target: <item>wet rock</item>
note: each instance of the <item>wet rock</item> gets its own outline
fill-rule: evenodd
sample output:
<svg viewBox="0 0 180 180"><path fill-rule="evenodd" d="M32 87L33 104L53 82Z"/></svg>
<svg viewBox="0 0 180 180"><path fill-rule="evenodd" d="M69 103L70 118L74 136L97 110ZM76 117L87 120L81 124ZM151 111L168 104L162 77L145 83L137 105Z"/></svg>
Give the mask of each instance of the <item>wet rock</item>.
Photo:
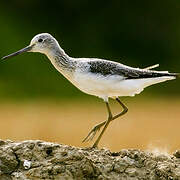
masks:
<svg viewBox="0 0 180 180"><path fill-rule="evenodd" d="M16 170L18 167L19 161L16 154L13 151L10 147L7 146L9 145L3 145L5 146L0 146L0 170L1 174L9 174Z"/></svg>
<svg viewBox="0 0 180 180"><path fill-rule="evenodd" d="M106 149L78 148L70 146L40 141L39 140L33 141L34 140L18 142L6 141L0 140L0 180L7 180L46 179L72 179L83 180L90 179L96 179L101 180L108 179L117 180L115 179L124 180L167 180L165 179L180 180L180 156L178 155L179 151L172 156L168 154L156 154L152 152L147 152L133 149L129 150L125 149L114 153Z"/></svg>
<svg viewBox="0 0 180 180"><path fill-rule="evenodd" d="M173 154L176 158L180 158L180 150L176 150L178 151L174 151L176 152Z"/></svg>

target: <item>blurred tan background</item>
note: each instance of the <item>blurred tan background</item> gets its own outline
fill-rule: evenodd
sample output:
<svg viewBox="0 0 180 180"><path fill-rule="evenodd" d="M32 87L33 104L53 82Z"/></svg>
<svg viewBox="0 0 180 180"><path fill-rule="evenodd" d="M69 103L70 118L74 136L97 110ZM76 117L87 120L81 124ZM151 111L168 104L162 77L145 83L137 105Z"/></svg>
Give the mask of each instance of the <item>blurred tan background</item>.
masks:
<svg viewBox="0 0 180 180"><path fill-rule="evenodd" d="M171 72L180 72L180 1L137 1L87 1L83 0L71 1L64 0L60 1L56 0L51 3L49 1L35 0L28 1L18 0L12 1L0 1L0 57L4 56L28 45L32 37L36 34L43 32L48 32L58 39L61 46L70 56L77 57L96 57L113 60L128 65L142 68L159 63L160 67L156 70L168 70ZM106 119L107 114L104 102L95 97L84 94L74 87L63 77L56 71L45 56L37 53L27 53L8 60L0 62L0 139L22 140L31 139L38 139L55 142L84 147L90 146L93 142L81 144L81 142L94 125ZM121 99L129 107L129 112L124 116L111 123L102 139L100 143L100 147L106 147L116 151L125 148L158 149L171 152L176 149L180 149L180 80L173 80L147 88L143 93L132 98L126 97ZM113 112L117 114L120 110L119 106L115 101L110 101Z"/></svg>
<svg viewBox="0 0 180 180"><path fill-rule="evenodd" d="M67 144L75 146L85 147L89 146L94 142L86 143L81 143L82 140L96 123L105 120L107 115L104 103L92 98L93 99L84 100L80 102L76 101L60 101L55 103L54 101L40 101L24 103L5 103L0 105L1 122L0 131L0 137L3 139L19 140L38 139L55 142ZM132 98L123 98L124 101L129 108L129 112L123 117L118 119L111 123L102 139L99 146L109 148L114 151L117 151L123 148L135 148L157 150L171 152L180 148L180 130L179 132L180 124L180 98L153 98L145 99L141 97L136 97ZM112 108L114 113L120 111L120 106L111 100Z"/></svg>

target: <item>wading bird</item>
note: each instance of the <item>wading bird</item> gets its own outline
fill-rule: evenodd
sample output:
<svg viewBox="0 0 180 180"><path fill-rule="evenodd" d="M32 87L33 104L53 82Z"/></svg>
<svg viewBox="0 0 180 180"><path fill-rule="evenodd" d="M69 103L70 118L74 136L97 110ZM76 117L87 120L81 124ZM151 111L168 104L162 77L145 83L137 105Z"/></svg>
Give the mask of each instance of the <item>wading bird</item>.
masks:
<svg viewBox="0 0 180 180"><path fill-rule="evenodd" d="M43 33L37 35L31 40L30 45L16 52L2 58L5 59L10 57L15 56L24 52L39 52L45 54L49 58L51 62L58 71L63 75L74 85L79 89L85 93L96 96L104 100L107 108L108 114L107 120L100 123L95 126L94 127L83 141L83 142L87 141L92 140L97 132L103 127L102 131L93 145L93 147L97 147L100 140L110 122L125 114L129 109L120 101L119 97L124 96L133 96L140 93L144 88L157 83L163 82L169 80L175 79L179 75L176 73L170 73L167 71L154 71L150 69L157 67L158 65L153 66L143 69L135 68L131 67L115 62L107 60L95 58L73 58L68 56L60 46L56 39L51 35L47 33ZM113 98L122 106L123 110L118 114L114 116L112 115L110 107L108 101L109 98Z"/></svg>

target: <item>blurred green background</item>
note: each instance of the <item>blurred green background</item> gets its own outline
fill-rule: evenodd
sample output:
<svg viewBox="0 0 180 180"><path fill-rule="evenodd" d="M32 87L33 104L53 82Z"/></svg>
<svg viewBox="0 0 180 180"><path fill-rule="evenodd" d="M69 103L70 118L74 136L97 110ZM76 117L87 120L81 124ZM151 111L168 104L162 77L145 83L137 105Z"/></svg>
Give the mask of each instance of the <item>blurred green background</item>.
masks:
<svg viewBox="0 0 180 180"><path fill-rule="evenodd" d="M135 1L125 0L113 1L101 0L97 1L79 0L56 0L52 1L40 0L33 0L29 1L19 0L7 0L0 2L0 57L7 55L20 49L28 45L33 36L39 33L47 32L53 35L58 41L67 54L73 57L95 57L113 60L130 66L143 68L155 64L159 63L160 67L156 70L168 70L171 72L180 72L180 0L167 0ZM69 82L53 67L48 59L44 55L37 53L27 53L0 62L0 138L5 139L19 140L30 139L40 139L48 141L54 141L71 145L80 146L89 146L93 142L82 144L81 141L95 124L106 119L106 110L103 101L95 97L84 94L77 89ZM124 103L129 107L129 112L119 120L114 121L110 126L100 142L100 147L104 146L117 151L121 148L133 148L150 149L159 148L162 150L173 151L180 148L179 138L180 116L180 80L175 80L152 86L146 89L142 94L132 98L122 98ZM111 101L111 106L114 113L120 112L120 108L115 102Z"/></svg>
<svg viewBox="0 0 180 180"><path fill-rule="evenodd" d="M158 63L160 64L159 70L168 70L172 72L180 72L180 1L175 0L167 1L162 0L156 1L103 1L98 1L78 0L79 1L66 0L43 1L33 0L29 1L17 0L0 1L0 35L1 39L0 46L0 55L1 57L28 45L33 36L42 32L50 32L58 41L67 54L73 57L96 57L108 59L120 62L135 67L144 67ZM32 53L26 54L1 62L0 67L0 97L13 99L34 98L42 97L55 98L83 97L88 96L83 94L69 83L57 72L44 55ZM158 85L151 89L147 90L147 94L168 94L179 95L180 83L173 81L163 85Z"/></svg>

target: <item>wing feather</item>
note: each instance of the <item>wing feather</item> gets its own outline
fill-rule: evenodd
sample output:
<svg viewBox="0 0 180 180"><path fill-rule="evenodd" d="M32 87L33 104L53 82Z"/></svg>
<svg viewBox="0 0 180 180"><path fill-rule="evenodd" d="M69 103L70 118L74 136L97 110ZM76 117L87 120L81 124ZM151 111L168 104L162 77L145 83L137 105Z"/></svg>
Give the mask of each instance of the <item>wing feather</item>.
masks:
<svg viewBox="0 0 180 180"><path fill-rule="evenodd" d="M166 76L177 76L177 74L175 73L171 73L163 71L157 71L149 70L155 67L154 66L149 68L142 69L129 67L122 64L110 61L104 60L92 60L94 61L89 61L88 63L90 66L90 70L92 73L96 73L101 74L105 76L112 75L119 75L123 77L125 78L123 79L137 79L148 78L152 78ZM158 66L156 65L155 65L156 67Z"/></svg>

